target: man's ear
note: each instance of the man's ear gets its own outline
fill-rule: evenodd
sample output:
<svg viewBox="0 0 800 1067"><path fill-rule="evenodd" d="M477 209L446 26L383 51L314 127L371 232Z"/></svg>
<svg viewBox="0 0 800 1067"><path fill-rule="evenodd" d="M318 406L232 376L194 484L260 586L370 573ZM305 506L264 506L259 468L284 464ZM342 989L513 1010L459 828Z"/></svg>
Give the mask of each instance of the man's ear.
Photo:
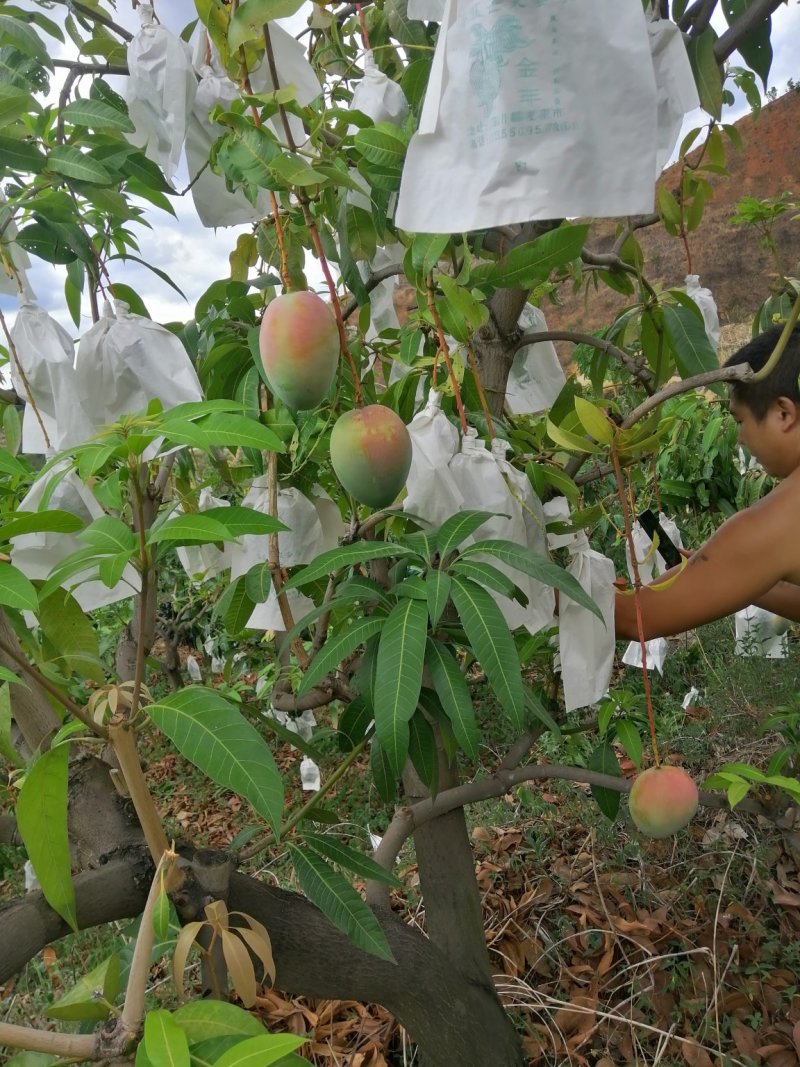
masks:
<svg viewBox="0 0 800 1067"><path fill-rule="evenodd" d="M784 396L780 396L774 402L779 418L782 430L790 430L800 425L800 407L795 401L788 397Z"/></svg>

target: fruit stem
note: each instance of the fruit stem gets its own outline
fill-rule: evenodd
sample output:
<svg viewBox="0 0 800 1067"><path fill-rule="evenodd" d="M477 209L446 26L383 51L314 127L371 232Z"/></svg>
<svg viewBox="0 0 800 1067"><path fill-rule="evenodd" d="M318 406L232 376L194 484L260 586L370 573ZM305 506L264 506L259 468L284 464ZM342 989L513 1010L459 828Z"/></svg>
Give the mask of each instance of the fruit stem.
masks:
<svg viewBox="0 0 800 1067"><path fill-rule="evenodd" d="M660 766L660 759L656 734L649 674L647 664L647 654L641 607L640 591L642 585L633 537L631 516L626 495L619 458L616 445L611 443L611 459L621 506L626 540L630 556L634 580L633 592L637 626L642 659L643 680L652 749L653 760L656 767Z"/></svg>
<svg viewBox="0 0 800 1067"><path fill-rule="evenodd" d="M453 367L438 310L435 303L433 287L432 275L429 275L426 281L428 307L437 331L438 343L438 353L442 353L452 384L456 403L461 423L462 433L466 434L467 428L466 417L459 386ZM434 364L433 383L435 388L435 380L436 364Z"/></svg>
<svg viewBox="0 0 800 1067"><path fill-rule="evenodd" d="M349 363L353 380L354 394L354 401L357 407L362 406L363 400L358 372L347 342L345 326L342 314L340 301L327 259L324 252L316 222L309 208L309 200L302 187L295 187L294 193L301 207L305 223L321 266L328 288L339 334L341 353ZM271 78L276 92L280 87L268 23L264 23L262 29L267 59ZM285 107L279 103L279 113L290 151L297 155L297 147L293 138Z"/></svg>

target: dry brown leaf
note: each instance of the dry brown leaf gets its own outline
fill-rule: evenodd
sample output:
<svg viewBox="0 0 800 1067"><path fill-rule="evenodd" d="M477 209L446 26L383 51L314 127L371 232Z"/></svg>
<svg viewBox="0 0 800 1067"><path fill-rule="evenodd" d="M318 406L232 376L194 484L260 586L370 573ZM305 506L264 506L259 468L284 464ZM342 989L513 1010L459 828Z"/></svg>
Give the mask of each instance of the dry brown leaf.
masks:
<svg viewBox="0 0 800 1067"><path fill-rule="evenodd" d="M185 996L184 983L184 975L189 952L196 939L198 932L205 925L202 921L189 922L182 928L177 940L173 958L173 979L179 999L183 1000Z"/></svg>
<svg viewBox="0 0 800 1067"><path fill-rule="evenodd" d="M735 1018L732 1018L730 1022L732 1036L738 1052L743 1056L754 1057L759 1042L756 1034L751 1028Z"/></svg>
<svg viewBox="0 0 800 1067"><path fill-rule="evenodd" d="M231 931L220 928L219 933L226 965L234 988L245 1007L249 1008L254 1005L256 998L256 979L255 972L251 958L243 941Z"/></svg>
<svg viewBox="0 0 800 1067"><path fill-rule="evenodd" d="M709 1055L705 1049L696 1042L681 1042L681 1050L684 1058L691 1067L713 1067L713 1063Z"/></svg>

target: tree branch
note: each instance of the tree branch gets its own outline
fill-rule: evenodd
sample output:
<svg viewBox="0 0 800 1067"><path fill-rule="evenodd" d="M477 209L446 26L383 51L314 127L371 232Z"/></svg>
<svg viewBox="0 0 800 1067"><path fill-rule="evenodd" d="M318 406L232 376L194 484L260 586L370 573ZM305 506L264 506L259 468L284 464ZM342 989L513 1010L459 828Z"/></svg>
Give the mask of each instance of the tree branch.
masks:
<svg viewBox="0 0 800 1067"><path fill-rule="evenodd" d="M672 397L719 382L746 381L753 377L754 372L748 364L739 364L702 373L680 381L671 383L651 396L627 415L621 425L621 429L628 429L652 410Z"/></svg>
<svg viewBox="0 0 800 1067"><path fill-rule="evenodd" d="M98 1050L95 1036L90 1034L62 1034L19 1026L0 1022L0 1046L47 1054L79 1061L95 1061L101 1059L101 1054Z"/></svg>
<svg viewBox="0 0 800 1067"><path fill-rule="evenodd" d="M365 290L369 293L385 280L393 276L403 275L404 269L402 264L391 264L374 272L364 283ZM342 316L345 321L358 309L358 301L354 298L347 305L342 308Z"/></svg>
<svg viewBox="0 0 800 1067"><path fill-rule="evenodd" d="M714 56L720 62L726 60L750 34L770 17L785 0L754 0L735 22L714 44Z"/></svg>
<svg viewBox="0 0 800 1067"><path fill-rule="evenodd" d="M530 331L522 335L519 339L516 346L517 351L524 347L544 341L554 341L558 340L591 346L612 356L616 359L649 391L653 379L650 370L643 367L626 352L610 342L592 335L574 331Z"/></svg>

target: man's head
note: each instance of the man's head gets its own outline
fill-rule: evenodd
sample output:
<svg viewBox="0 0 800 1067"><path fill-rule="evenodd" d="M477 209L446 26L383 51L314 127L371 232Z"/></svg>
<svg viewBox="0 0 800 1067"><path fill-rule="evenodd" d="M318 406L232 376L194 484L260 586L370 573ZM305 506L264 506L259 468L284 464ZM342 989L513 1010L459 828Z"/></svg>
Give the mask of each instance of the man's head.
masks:
<svg viewBox="0 0 800 1067"><path fill-rule="evenodd" d="M782 395L800 405L800 387L797 380L800 375L800 325L793 331L786 348L775 368L764 380L757 382L734 382L730 384L730 397L737 405L746 404L758 422L762 420L775 400ZM726 362L726 367L748 363L756 372L763 367L772 353L782 332L783 326L775 326L756 337L733 354Z"/></svg>
<svg viewBox="0 0 800 1067"><path fill-rule="evenodd" d="M783 478L800 465L800 326L793 331L786 348L773 371L760 382L730 382L730 410L739 427L740 442L757 458L768 473ZM766 331L741 348L726 361L726 366L748 363L756 372L764 366L772 353L782 332L780 325Z"/></svg>

